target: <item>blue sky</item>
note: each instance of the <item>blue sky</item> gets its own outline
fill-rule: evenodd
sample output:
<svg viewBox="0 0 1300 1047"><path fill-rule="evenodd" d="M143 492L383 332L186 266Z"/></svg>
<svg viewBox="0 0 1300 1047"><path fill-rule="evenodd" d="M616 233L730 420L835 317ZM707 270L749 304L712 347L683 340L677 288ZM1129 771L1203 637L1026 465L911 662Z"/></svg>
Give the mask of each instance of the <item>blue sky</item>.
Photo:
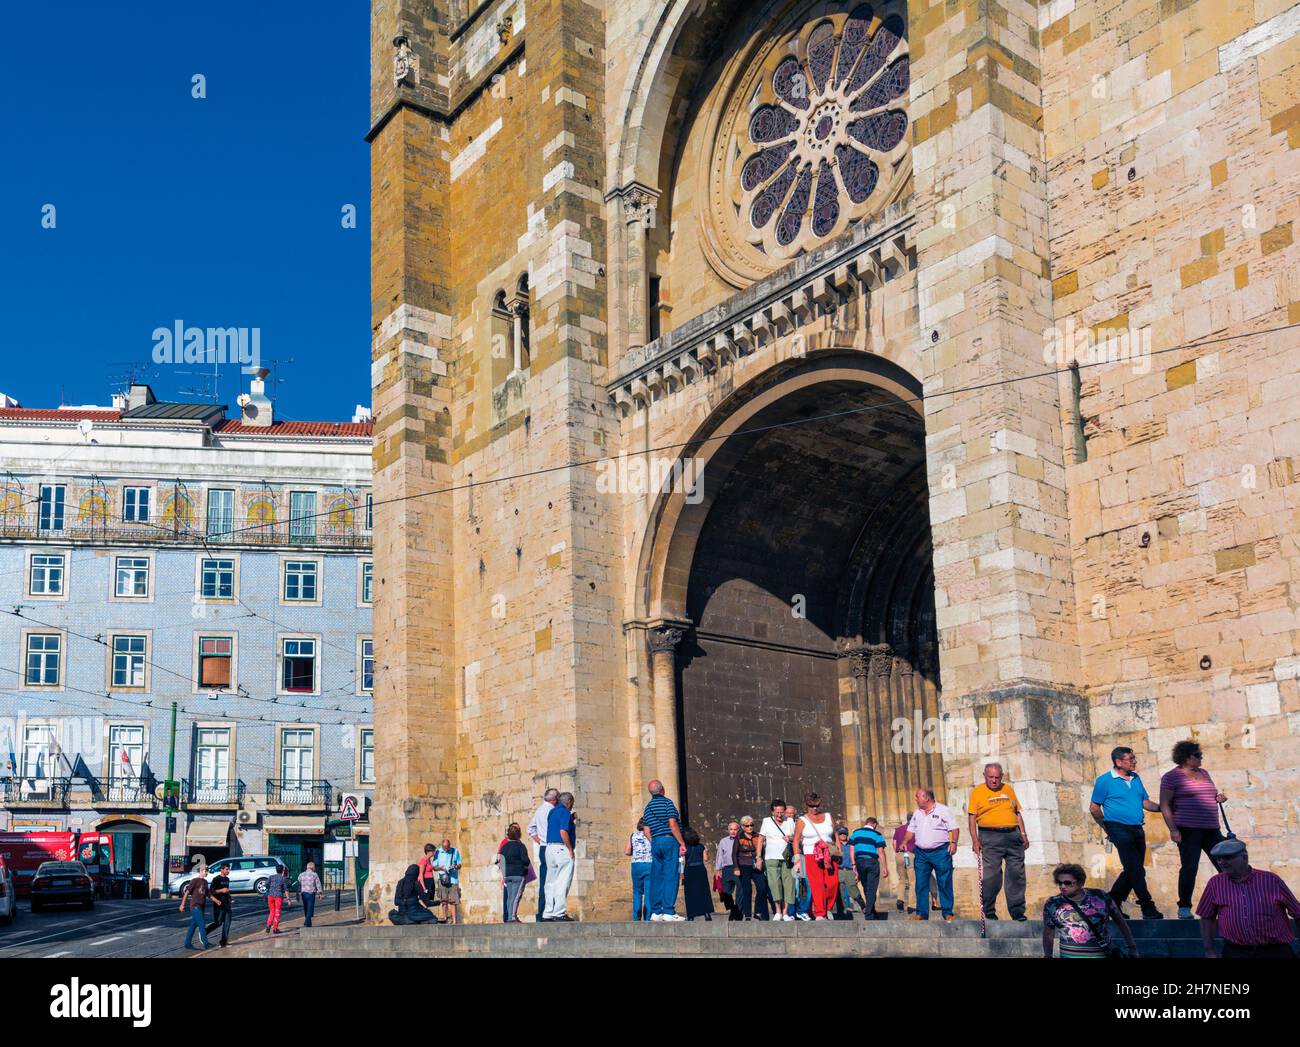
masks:
<svg viewBox="0 0 1300 1047"><path fill-rule="evenodd" d="M0 389L27 406L109 402L111 373L135 363L165 399L204 380L183 365L156 365L152 331L180 320L197 327L260 327L262 365L274 367L279 418L346 420L357 402L369 404L369 295L368 10L367 0L242 0L202 4L155 0L65 0L57 4L6 4L0 57ZM233 364L220 369L220 400L231 405L246 378ZM205 76L207 98L192 98L193 75ZM41 228L46 204L55 206L55 229ZM342 208L356 207L356 228L344 229Z"/></svg>

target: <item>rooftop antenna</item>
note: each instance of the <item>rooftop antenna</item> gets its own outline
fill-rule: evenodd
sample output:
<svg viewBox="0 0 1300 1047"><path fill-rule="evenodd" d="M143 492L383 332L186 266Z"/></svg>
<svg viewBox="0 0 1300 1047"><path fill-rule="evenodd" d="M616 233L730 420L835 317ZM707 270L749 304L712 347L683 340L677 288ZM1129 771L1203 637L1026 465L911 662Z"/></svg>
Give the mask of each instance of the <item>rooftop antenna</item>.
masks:
<svg viewBox="0 0 1300 1047"><path fill-rule="evenodd" d="M157 370L140 361L128 361L109 364L107 375L112 392L128 393L130 386L143 383L146 379L151 380L156 378Z"/></svg>
<svg viewBox="0 0 1300 1047"><path fill-rule="evenodd" d="M276 398L278 385L285 368L295 363L294 357L284 359L268 359L264 366L269 369L271 381L270 399L274 402Z"/></svg>

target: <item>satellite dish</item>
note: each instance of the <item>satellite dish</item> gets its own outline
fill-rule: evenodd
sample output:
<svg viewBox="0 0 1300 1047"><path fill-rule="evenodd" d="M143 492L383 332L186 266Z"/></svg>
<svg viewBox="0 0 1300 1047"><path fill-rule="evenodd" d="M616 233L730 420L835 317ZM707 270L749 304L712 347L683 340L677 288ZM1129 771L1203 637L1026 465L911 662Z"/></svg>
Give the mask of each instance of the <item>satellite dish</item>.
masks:
<svg viewBox="0 0 1300 1047"><path fill-rule="evenodd" d="M94 428L94 423L89 419L83 419L78 422L78 430L83 437L83 438L88 437L90 433Z"/></svg>
<svg viewBox="0 0 1300 1047"><path fill-rule="evenodd" d="M247 406L251 401L251 396L246 393L241 393L237 398L237 404L242 408Z"/></svg>

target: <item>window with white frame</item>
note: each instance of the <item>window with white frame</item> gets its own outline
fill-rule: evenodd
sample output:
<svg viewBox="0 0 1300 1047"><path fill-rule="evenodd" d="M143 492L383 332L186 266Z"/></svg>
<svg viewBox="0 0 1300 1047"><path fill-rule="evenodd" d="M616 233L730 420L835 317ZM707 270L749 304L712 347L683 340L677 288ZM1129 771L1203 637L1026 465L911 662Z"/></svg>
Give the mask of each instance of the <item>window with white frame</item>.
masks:
<svg viewBox="0 0 1300 1047"><path fill-rule="evenodd" d="M290 491L290 514L289 529L291 542L305 542L314 540L316 532L316 494L312 491Z"/></svg>
<svg viewBox="0 0 1300 1047"><path fill-rule="evenodd" d="M31 558L29 581L29 594L34 595L64 595L66 564L66 555L61 554L33 554Z"/></svg>
<svg viewBox="0 0 1300 1047"><path fill-rule="evenodd" d="M123 509L123 521L128 522L148 523L150 519L150 512L151 490L147 487L129 486L124 488Z"/></svg>
<svg viewBox="0 0 1300 1047"><path fill-rule="evenodd" d="M115 577L115 595L120 598L147 598L149 590L149 572L150 562L147 557L120 557L116 557Z"/></svg>
<svg viewBox="0 0 1300 1047"><path fill-rule="evenodd" d="M310 730L287 728L281 730L281 777L283 786L287 789L303 788L309 790L314 776L314 732Z"/></svg>
<svg viewBox="0 0 1300 1047"><path fill-rule="evenodd" d="M39 489L38 508L38 527L40 531L63 531L65 523L65 507L66 485L42 484Z"/></svg>
<svg viewBox="0 0 1300 1047"><path fill-rule="evenodd" d="M207 518L207 537L217 539L230 537L234 529L234 491L229 489L210 489L208 493Z"/></svg>
<svg viewBox="0 0 1300 1047"><path fill-rule="evenodd" d="M310 560L294 561L294 560L285 561L283 600L288 601L313 602L317 600L318 586L318 562Z"/></svg>
<svg viewBox="0 0 1300 1047"><path fill-rule="evenodd" d="M112 687L117 688L145 688L147 638L142 635L113 635L112 640Z"/></svg>
<svg viewBox="0 0 1300 1047"><path fill-rule="evenodd" d="M361 640L361 676L360 691L367 693L373 692L374 668L374 640L367 638Z"/></svg>
<svg viewBox="0 0 1300 1047"><path fill-rule="evenodd" d="M309 693L314 692L316 685L316 664L317 658L316 643L315 639L284 639L282 643L282 678L281 683L283 691Z"/></svg>
<svg viewBox="0 0 1300 1047"><path fill-rule="evenodd" d="M233 678L233 639L229 637L200 636L198 654L198 683L200 688L210 689L230 688Z"/></svg>
<svg viewBox="0 0 1300 1047"><path fill-rule="evenodd" d="M374 784L375 780L374 749L374 730L369 728L362 728L360 732L359 748L360 752L359 771L359 784Z"/></svg>
<svg viewBox="0 0 1300 1047"><path fill-rule="evenodd" d="M200 574L201 578L200 592L204 599L234 599L235 560L226 558L203 558L201 562Z"/></svg>
<svg viewBox="0 0 1300 1047"><path fill-rule="evenodd" d="M26 650L25 681L28 686L58 686L60 679L61 658L63 638L61 634L29 633L27 637Z"/></svg>
<svg viewBox="0 0 1300 1047"><path fill-rule="evenodd" d="M22 766L22 778L27 779L42 779L54 774L54 754L56 749L55 728L53 724L26 724L23 729Z"/></svg>
<svg viewBox="0 0 1300 1047"><path fill-rule="evenodd" d="M373 603L373 562L367 561L362 563L361 588L361 602L365 604L369 604Z"/></svg>
<svg viewBox="0 0 1300 1047"><path fill-rule="evenodd" d="M231 758L231 732L229 728L196 728L194 764L195 787L194 803L226 803L230 782Z"/></svg>
<svg viewBox="0 0 1300 1047"><path fill-rule="evenodd" d="M144 757L144 727L139 725L110 725L110 740L108 778L138 779L142 772Z"/></svg>

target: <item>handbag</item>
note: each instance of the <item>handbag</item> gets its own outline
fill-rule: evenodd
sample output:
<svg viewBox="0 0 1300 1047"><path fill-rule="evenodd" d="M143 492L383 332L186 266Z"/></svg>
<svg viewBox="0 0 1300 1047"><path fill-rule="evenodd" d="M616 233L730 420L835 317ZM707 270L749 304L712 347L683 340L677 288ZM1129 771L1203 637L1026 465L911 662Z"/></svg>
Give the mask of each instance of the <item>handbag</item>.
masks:
<svg viewBox="0 0 1300 1047"><path fill-rule="evenodd" d="M530 883L537 879L537 874L534 869L533 865L530 861L526 867L524 882L526 884Z"/></svg>
<svg viewBox="0 0 1300 1047"><path fill-rule="evenodd" d="M1072 907L1089 928L1094 937L1099 941L1103 940L1102 927L1094 923L1082 909L1069 898L1062 895L1063 899ZM1127 957L1127 952L1112 944L1105 947L1105 956L1110 959L1121 959Z"/></svg>

